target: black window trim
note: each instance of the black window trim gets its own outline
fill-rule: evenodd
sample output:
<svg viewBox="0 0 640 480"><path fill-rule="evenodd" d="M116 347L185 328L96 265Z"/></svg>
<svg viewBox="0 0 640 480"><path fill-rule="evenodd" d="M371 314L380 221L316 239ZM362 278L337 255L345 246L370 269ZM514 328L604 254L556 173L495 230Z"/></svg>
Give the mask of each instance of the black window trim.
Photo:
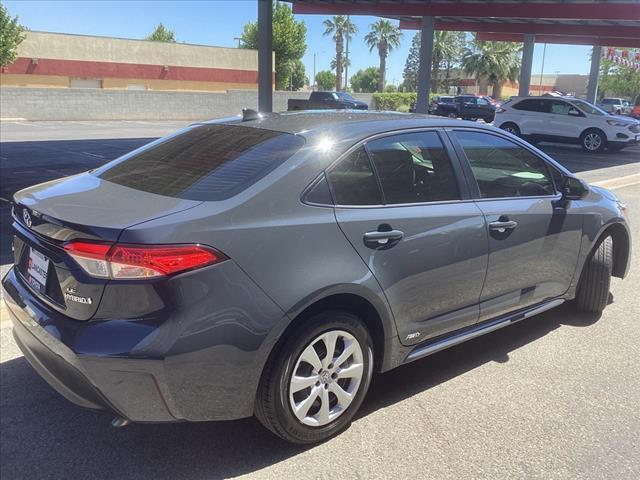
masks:
<svg viewBox="0 0 640 480"><path fill-rule="evenodd" d="M359 141L344 152L326 168L304 189L301 195L301 201L306 204L314 206L357 209L378 208L391 208L462 203L467 203L475 200L469 187L469 183L463 170L463 165L443 126L434 126L432 127L412 127L387 131L374 134ZM341 161L359 148L364 147L370 164L378 185L380 197L384 202L384 194L382 190L379 177L366 146L367 142L390 136L412 133L436 131L451 162L461 199L411 203L391 204L349 205L335 203L336 196L327 174L328 185L334 204L330 205L323 205L313 204L304 200L304 196L321 177L325 175Z"/></svg>
<svg viewBox="0 0 640 480"><path fill-rule="evenodd" d="M471 188L476 201L489 201L506 200L529 199L548 199L559 200L562 196L556 184L550 169L555 167L549 164L548 160L541 156L531 148L523 142L512 139L496 131L485 129L466 127L453 127L447 129L446 132L454 146L457 153L463 161L464 169L466 175L473 188ZM543 162L555 191L555 193L550 195L520 196L502 197L490 197L486 198L481 196L479 187L468 158L462 146L455 135L455 131L468 131L476 133L482 133L495 136L502 139L510 142L526 150ZM563 175L565 174L560 170Z"/></svg>

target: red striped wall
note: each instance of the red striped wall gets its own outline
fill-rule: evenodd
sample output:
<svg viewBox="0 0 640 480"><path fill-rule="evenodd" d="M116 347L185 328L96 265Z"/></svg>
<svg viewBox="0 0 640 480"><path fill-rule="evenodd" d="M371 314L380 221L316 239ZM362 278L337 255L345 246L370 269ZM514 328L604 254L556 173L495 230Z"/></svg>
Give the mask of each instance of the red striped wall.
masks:
<svg viewBox="0 0 640 480"><path fill-rule="evenodd" d="M163 65L136 64L71 60L43 59L38 57L37 64L33 64L31 59L20 57L12 64L4 68L2 73L19 74L30 74L93 78L124 78L170 80L258 84L258 71L196 67L174 66L169 65L165 72Z"/></svg>

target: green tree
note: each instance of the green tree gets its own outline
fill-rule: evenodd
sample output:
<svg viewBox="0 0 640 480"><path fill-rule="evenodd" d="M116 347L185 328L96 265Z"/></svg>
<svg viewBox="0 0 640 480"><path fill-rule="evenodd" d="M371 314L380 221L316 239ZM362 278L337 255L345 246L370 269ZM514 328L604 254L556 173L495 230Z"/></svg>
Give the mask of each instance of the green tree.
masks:
<svg viewBox="0 0 640 480"><path fill-rule="evenodd" d="M164 23L159 23L151 34L145 37L144 40L148 40L153 41L171 43L176 43L174 31L168 29L162 24Z"/></svg>
<svg viewBox="0 0 640 480"><path fill-rule="evenodd" d="M11 18L5 6L0 3L0 67L6 66L14 62L17 56L17 47L22 42L25 37L24 33L25 29L18 21L18 16Z"/></svg>
<svg viewBox="0 0 640 480"><path fill-rule="evenodd" d="M336 83L336 75L330 71L326 70L320 71L316 74L315 80L317 85L317 89L323 91L331 90L335 87Z"/></svg>
<svg viewBox="0 0 640 480"><path fill-rule="evenodd" d="M301 59L297 59L292 62L291 67L290 87L295 91L299 90L309 83L305 73L305 67Z"/></svg>
<svg viewBox="0 0 640 480"><path fill-rule="evenodd" d="M414 35L410 49L405 64L403 72L403 87L408 92L415 92L417 89L418 73L420 62L421 33L419 32Z"/></svg>
<svg viewBox="0 0 640 480"><path fill-rule="evenodd" d="M439 79L441 70L445 70L445 79L444 83L448 86L450 75L452 68L458 64L465 44L465 32L436 31L434 35L434 41L431 70L431 89L434 93L438 91L442 84ZM413 38L411 47L405 65L403 76L404 80L403 85L407 91L413 92L417 90L418 73L420 60L421 35L419 31Z"/></svg>
<svg viewBox="0 0 640 480"><path fill-rule="evenodd" d="M296 21L289 5L284 3L273 2L273 49L275 53L275 66L276 88L283 91L289 87L291 71L291 62L302 58L306 51L306 38L307 28L304 21ZM245 24L240 40L241 48L252 49L258 49L258 27L257 22L250 22Z"/></svg>
<svg viewBox="0 0 640 480"><path fill-rule="evenodd" d="M363 70L362 69L355 73L351 78L351 87L354 92L365 93L372 93L377 91L380 78L380 71L378 67L369 67Z"/></svg>
<svg viewBox="0 0 640 480"><path fill-rule="evenodd" d="M345 67L350 67L351 65L351 60L346 58L347 57L342 57L341 65L342 63L341 71L343 72L345 71ZM337 70L337 67L338 63L336 57L335 57L330 61L330 66L331 70ZM346 86L346 78L344 84L345 88Z"/></svg>
<svg viewBox="0 0 640 480"><path fill-rule="evenodd" d="M618 64L607 59L602 59L600 68L599 83L599 91L601 96L608 95L632 98L633 101L637 95L640 94L640 72L628 66Z"/></svg>
<svg viewBox="0 0 640 480"><path fill-rule="evenodd" d="M375 23L370 25L371 29L369 33L365 36L365 42L369 47L370 52L377 48L380 61L380 76L378 84L378 92L382 92L385 84L386 70L386 59L389 53L394 49L399 47L402 36L402 32L390 20L380 19Z"/></svg>
<svg viewBox="0 0 640 480"><path fill-rule="evenodd" d="M436 31L434 34L434 39L431 80L431 91L436 94L442 86L440 79L440 71L445 68L446 74L445 84L448 83L450 72L453 65L458 61L461 56L465 41L464 32L442 31Z"/></svg>
<svg viewBox="0 0 640 480"><path fill-rule="evenodd" d="M353 34L357 33L357 26L346 17L339 15L324 21L323 24L325 28L324 36L331 35L336 46L336 54L331 67L336 70L336 80L335 85L336 91L341 91L343 86L342 83L342 77L345 65L344 52L344 43L347 37L351 39Z"/></svg>
<svg viewBox="0 0 640 480"><path fill-rule="evenodd" d="M474 75L477 79L483 77L488 79L489 83L493 86L492 94L493 98L500 99L501 97L503 84L507 81L515 82L518 78L520 69L521 62L520 53L523 46L518 43L506 42L478 41L474 39L472 48L467 48L463 56L461 64L463 70L469 75Z"/></svg>

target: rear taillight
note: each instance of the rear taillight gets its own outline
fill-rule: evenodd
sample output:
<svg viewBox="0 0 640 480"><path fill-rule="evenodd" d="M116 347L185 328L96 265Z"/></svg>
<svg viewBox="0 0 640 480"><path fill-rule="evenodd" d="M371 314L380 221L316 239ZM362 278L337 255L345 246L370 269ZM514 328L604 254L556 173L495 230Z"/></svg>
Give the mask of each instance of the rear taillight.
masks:
<svg viewBox="0 0 640 480"><path fill-rule="evenodd" d="M218 263L228 258L212 248L200 245L146 245L108 244L79 241L73 241L65 244L64 248L86 273L93 277L117 279L140 279L166 276Z"/></svg>

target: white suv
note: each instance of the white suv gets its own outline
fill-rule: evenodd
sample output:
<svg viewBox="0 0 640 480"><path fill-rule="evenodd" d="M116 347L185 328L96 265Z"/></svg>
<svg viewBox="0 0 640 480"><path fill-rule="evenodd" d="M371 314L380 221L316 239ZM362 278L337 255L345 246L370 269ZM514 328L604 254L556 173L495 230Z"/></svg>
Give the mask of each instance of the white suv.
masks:
<svg viewBox="0 0 640 480"><path fill-rule="evenodd" d="M571 97L542 97L514 97L497 109L494 124L505 130L533 141L546 141L566 143L579 143L587 152L601 152L605 147L615 151L640 142L640 122L631 118L612 115L586 101Z"/></svg>

